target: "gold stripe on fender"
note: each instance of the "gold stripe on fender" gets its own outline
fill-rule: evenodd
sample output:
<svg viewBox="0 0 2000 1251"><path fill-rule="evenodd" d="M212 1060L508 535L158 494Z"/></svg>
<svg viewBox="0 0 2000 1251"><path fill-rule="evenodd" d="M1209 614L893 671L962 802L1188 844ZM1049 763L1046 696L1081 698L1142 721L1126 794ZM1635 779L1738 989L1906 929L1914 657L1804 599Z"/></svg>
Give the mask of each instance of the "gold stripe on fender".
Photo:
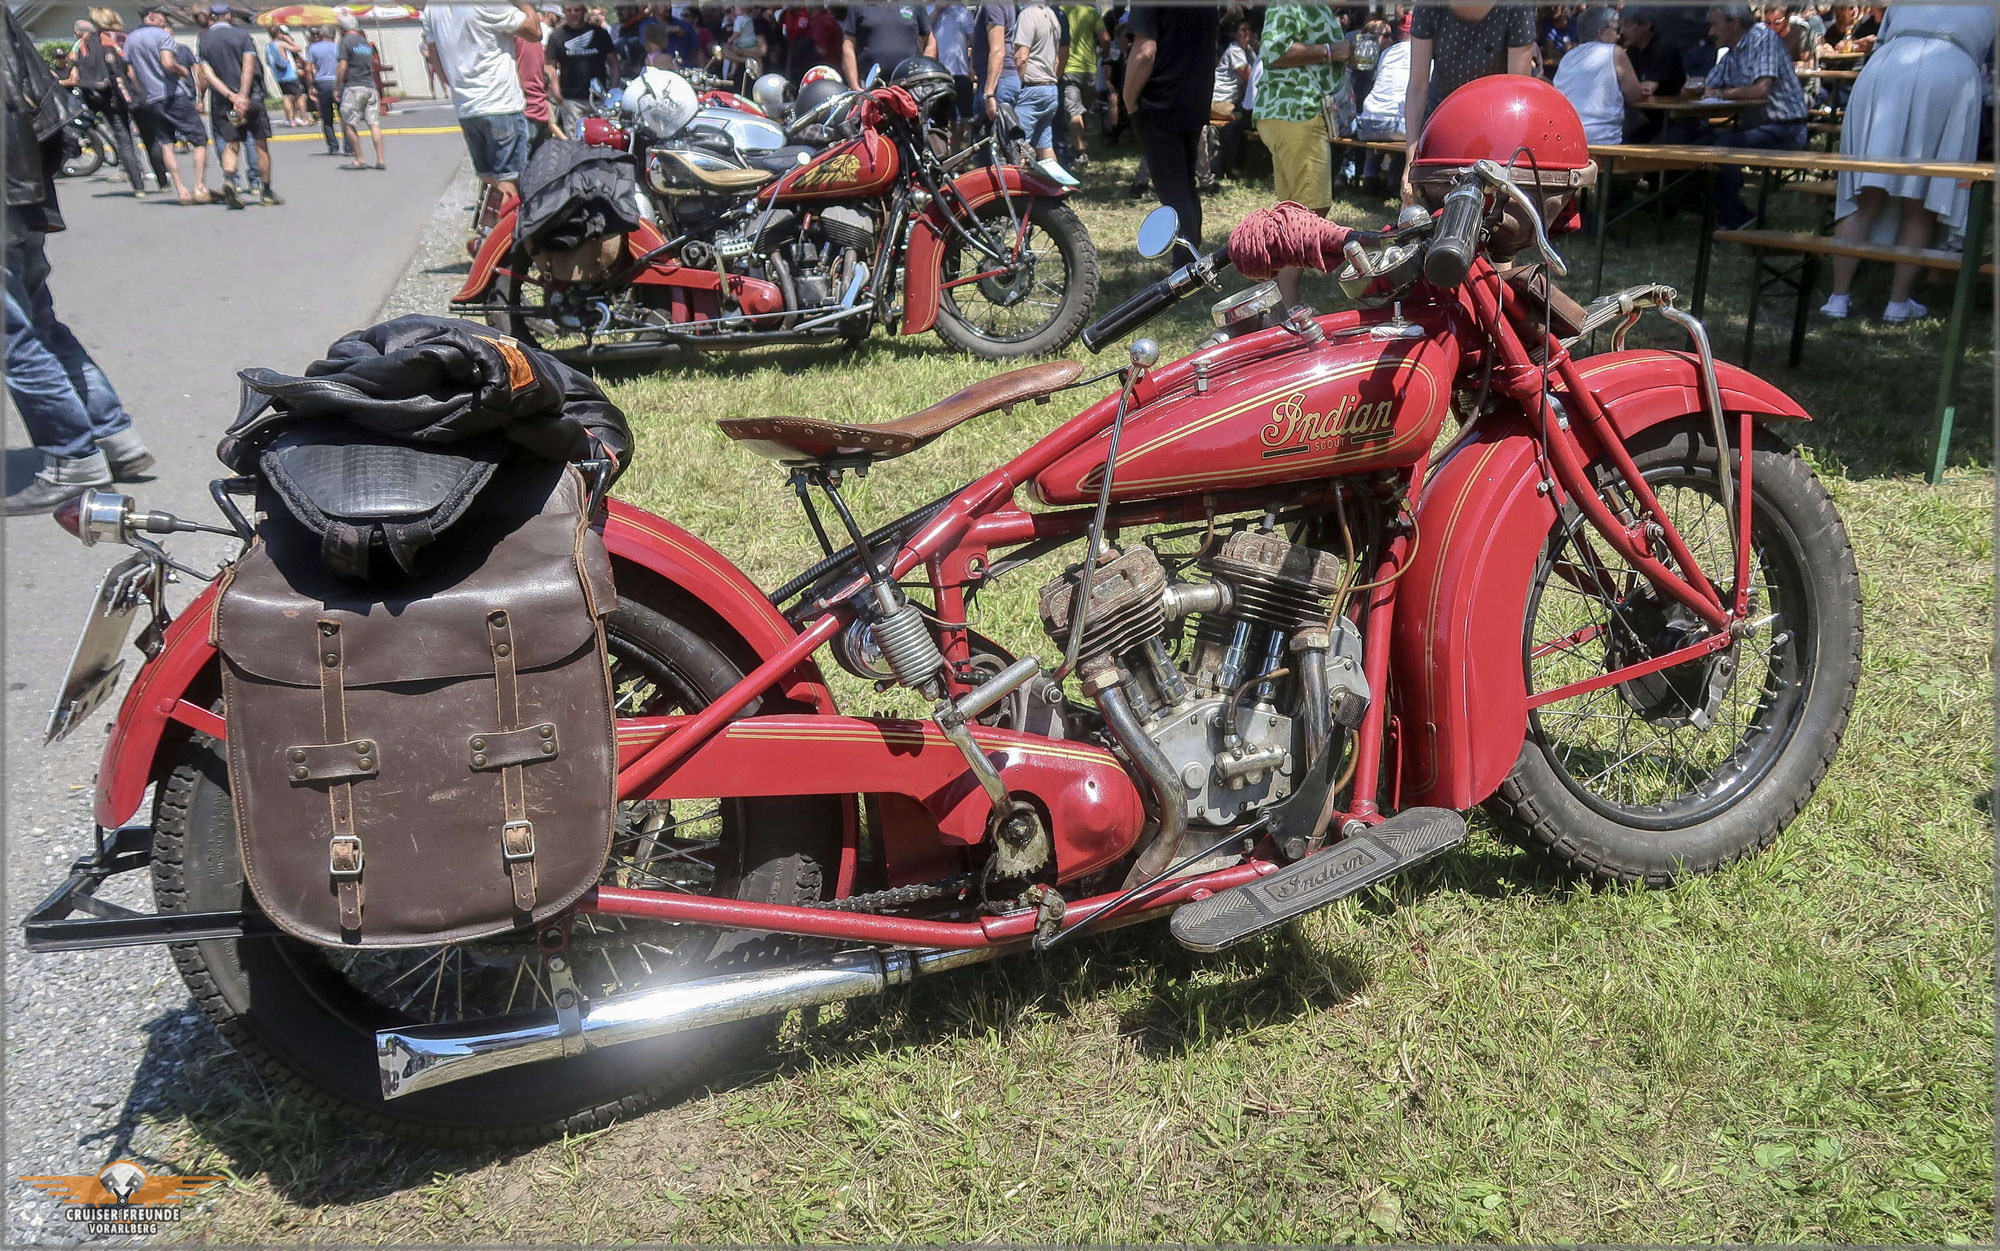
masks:
<svg viewBox="0 0 2000 1251"><path fill-rule="evenodd" d="M1280 402L1308 387L1316 387L1354 375L1378 373L1386 369L1393 375L1408 371L1421 376L1431 387L1433 400L1438 394L1437 379L1426 364L1412 357L1388 365L1380 359L1347 365L1304 380L1290 379L1286 384L1176 428L1119 457L1119 473L1145 456L1259 407ZM1343 450L1337 446L1327 452L1301 459L1288 459L1286 469L1330 467L1351 461L1370 459L1412 443L1423 432L1423 422L1391 440ZM1186 484L1219 483L1266 478L1272 470L1266 463L1231 471L1214 471L1158 477L1128 477L1117 484L1121 490L1166 487ZM1102 470L1102 463L1090 466L1075 488L1080 494L1089 494L1098 489L1092 479Z"/></svg>
<svg viewBox="0 0 2000 1251"><path fill-rule="evenodd" d="M1448 551L1463 512L1475 488L1485 482L1487 465L1502 445L1496 441L1484 449L1472 473L1466 480L1446 519L1443 533L1435 550L1439 553ZM1426 630L1423 672L1423 709L1427 724L1435 717L1435 680L1438 669L1434 652L1439 638L1437 630ZM1427 790L1435 783L1437 775L1436 743L1426 739L1428 751L1425 761L1428 771L1423 778L1415 780L1422 790ZM1434 611L1446 566L1442 557L1434 557L1435 562L1429 590L1429 602Z"/></svg>
<svg viewBox="0 0 2000 1251"><path fill-rule="evenodd" d="M693 564L715 575L756 614L762 616L775 611L769 601L760 594L753 596L738 584L739 579L747 584L747 577L732 566L718 567L701 554L685 545L668 533L629 517L621 520L621 525L657 539Z"/></svg>

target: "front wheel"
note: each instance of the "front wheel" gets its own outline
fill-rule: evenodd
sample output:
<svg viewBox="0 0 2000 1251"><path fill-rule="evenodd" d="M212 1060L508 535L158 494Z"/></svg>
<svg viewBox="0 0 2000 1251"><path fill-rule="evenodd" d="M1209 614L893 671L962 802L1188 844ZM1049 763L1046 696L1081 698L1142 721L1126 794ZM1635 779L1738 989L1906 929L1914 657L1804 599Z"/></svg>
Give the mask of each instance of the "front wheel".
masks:
<svg viewBox="0 0 2000 1251"><path fill-rule="evenodd" d="M1614 880L1662 885L1718 869L1768 846L1810 799L1840 744L1859 680L1862 621L1859 580L1850 540L1822 484L1794 451L1760 428L1752 454L1751 633L1709 657L1545 704L1529 713L1529 732L1514 769L1486 806L1516 839L1570 866ZM1559 517L1543 549L1527 605L1523 644L1531 697L1701 641L1707 628L1676 604L1659 596L1570 507ZM1654 427L1630 446L1634 461L1701 567L1734 598L1731 526L1721 503L1715 443L1698 422Z"/></svg>
<svg viewBox="0 0 2000 1251"><path fill-rule="evenodd" d="M776 1024L773 1019L724 1025L491 1072L386 1102L381 1098L374 1042L376 1030L470 1022L518 1011L550 1010L546 953L529 932L416 949L329 949L285 937L178 944L172 954L196 1001L233 1048L294 1096L362 1126L444 1145L530 1140L595 1129L662 1096L684 1092L761 1052ZM841 825L832 797L634 801L622 804L604 883L796 905L816 902L831 885ZM154 889L161 912L253 907L241 867L226 767L215 741L198 737L160 785L155 810ZM576 913L564 952L583 993L590 998L634 992L782 958L791 943L768 936ZM693 713L741 679L741 669L694 629L628 598L606 624L618 716Z"/></svg>
<svg viewBox="0 0 2000 1251"><path fill-rule="evenodd" d="M950 345L983 359L1000 360L1054 353L1070 345L1082 328L1096 300L1099 279L1095 249L1082 222L1065 202L1038 197L1029 202L1024 219L1019 203L1002 197L980 206L967 230L987 241L1007 258L998 262L949 232L941 272L943 289L936 331Z"/></svg>

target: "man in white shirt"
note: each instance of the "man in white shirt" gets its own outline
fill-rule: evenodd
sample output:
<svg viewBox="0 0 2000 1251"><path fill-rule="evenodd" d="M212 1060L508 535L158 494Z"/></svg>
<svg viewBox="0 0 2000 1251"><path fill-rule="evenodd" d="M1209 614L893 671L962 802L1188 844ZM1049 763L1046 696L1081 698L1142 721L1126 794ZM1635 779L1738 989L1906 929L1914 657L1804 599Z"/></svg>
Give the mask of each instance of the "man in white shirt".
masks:
<svg viewBox="0 0 2000 1251"><path fill-rule="evenodd" d="M518 180L527 160L530 134L513 46L515 36L538 42L542 35L541 20L528 0L516 0L512 3L427 4L422 15L426 59L448 87L477 174L505 196L518 197Z"/></svg>

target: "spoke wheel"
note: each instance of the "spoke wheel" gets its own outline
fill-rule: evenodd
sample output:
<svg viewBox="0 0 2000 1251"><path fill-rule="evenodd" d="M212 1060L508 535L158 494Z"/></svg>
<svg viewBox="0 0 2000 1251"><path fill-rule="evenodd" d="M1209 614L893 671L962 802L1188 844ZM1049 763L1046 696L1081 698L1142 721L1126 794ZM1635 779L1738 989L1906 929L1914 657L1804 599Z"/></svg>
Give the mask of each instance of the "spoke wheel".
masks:
<svg viewBox="0 0 2000 1251"><path fill-rule="evenodd" d="M94 126L88 130L74 137L80 149L74 156L66 155L60 166L60 171L64 177L83 177L94 173L105 164L109 151L101 130Z"/></svg>
<svg viewBox="0 0 2000 1251"><path fill-rule="evenodd" d="M741 1022L493 1072L384 1102L376 1072L373 1037L377 1029L462 1022L551 1007L547 952L534 932L414 949L333 949L286 938L176 945L173 956L199 1004L232 1045L286 1089L355 1123L437 1143L525 1141L597 1128L658 1098L689 1089L760 1053L776 1021ZM839 849L839 809L830 796L624 803L603 881L620 885L799 905L820 899ZM201 738L162 783L155 813L154 887L163 912L240 908L250 902L239 862L226 768L215 743ZM796 944L773 936L578 913L573 918L564 953L583 995L592 1000L784 959ZM743 668L695 630L628 595L606 626L619 716L695 713L740 679Z"/></svg>
<svg viewBox="0 0 2000 1251"><path fill-rule="evenodd" d="M531 933L426 948L345 950L299 945L299 957L318 962L377 1007L408 1024L444 1024L554 1006L547 976L548 957ZM717 799L623 802L602 885L714 895L730 823L741 819L740 806ZM564 957L585 996L596 998L669 984L695 975L716 944L713 930L578 912L574 915ZM693 678L614 627L608 638L617 717L685 715L697 712L707 703Z"/></svg>
<svg viewBox="0 0 2000 1251"><path fill-rule="evenodd" d="M1098 281L1095 251L1080 220L1065 203L1038 197L1031 201L995 199L979 207L969 230L1005 257L998 261L951 233L945 245L938 333L955 347L986 359L1005 359L1057 352L1074 340L1095 301Z"/></svg>
<svg viewBox="0 0 2000 1251"><path fill-rule="evenodd" d="M1840 741L1858 678L1861 622L1858 578L1846 534L1822 487L1796 455L1761 433L1754 455L1748 636L1708 656L1545 704L1528 713L1527 739L1515 768L1490 804L1516 836L1579 867L1615 878L1665 883L1685 874L1708 872L1768 844L1809 799ZM1709 626L1656 591L1571 508L1557 519L1538 561L1524 616L1523 655L1529 695L1549 692L1698 643L1710 636ZM1725 602L1735 599L1732 529L1722 503L1713 444L1691 425L1652 430L1631 448L1635 461L1701 569L1723 585Z"/></svg>

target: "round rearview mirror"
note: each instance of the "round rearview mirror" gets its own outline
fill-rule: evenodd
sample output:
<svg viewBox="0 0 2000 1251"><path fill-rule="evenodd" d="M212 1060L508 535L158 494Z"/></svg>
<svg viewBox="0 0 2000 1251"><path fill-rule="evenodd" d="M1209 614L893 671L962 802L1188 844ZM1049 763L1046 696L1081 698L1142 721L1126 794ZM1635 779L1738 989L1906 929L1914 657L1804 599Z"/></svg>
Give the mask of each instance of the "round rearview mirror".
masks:
<svg viewBox="0 0 2000 1251"><path fill-rule="evenodd" d="M1137 249L1141 256L1151 258L1164 254L1173 246L1178 235L1178 216L1173 208L1163 205L1151 211L1142 222L1137 235Z"/></svg>

